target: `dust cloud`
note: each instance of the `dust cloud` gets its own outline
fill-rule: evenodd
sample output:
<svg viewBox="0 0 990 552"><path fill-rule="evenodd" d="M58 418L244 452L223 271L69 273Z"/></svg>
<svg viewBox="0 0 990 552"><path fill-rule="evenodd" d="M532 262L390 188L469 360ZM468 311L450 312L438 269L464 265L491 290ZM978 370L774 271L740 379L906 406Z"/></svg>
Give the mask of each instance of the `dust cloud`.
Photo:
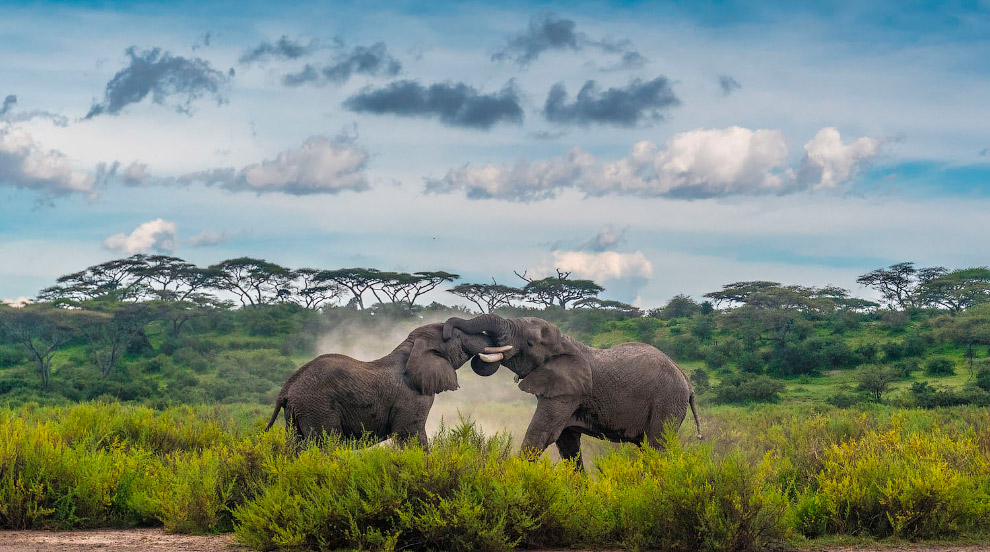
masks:
<svg viewBox="0 0 990 552"><path fill-rule="evenodd" d="M536 407L536 397L518 389L509 370L502 368L492 377L477 376L466 363L457 370L459 390L437 394L427 424L427 431L432 439L442 424L449 426L458 424L461 418L470 419L479 430L490 436L498 432L507 432L512 435L514 446L519 446ZM315 355L333 353L346 355L366 362L387 355L406 338L411 331L420 326L435 322L443 322L453 314L449 312L424 313L424 318L402 320L386 317L370 320L367 316L359 320L345 321L335 325L316 341Z"/></svg>

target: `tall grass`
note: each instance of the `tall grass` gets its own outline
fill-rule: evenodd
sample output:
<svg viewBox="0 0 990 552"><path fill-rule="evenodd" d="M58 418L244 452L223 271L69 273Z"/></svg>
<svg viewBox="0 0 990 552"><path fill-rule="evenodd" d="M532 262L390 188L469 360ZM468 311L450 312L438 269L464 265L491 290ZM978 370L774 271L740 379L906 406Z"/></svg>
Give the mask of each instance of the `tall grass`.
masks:
<svg viewBox="0 0 990 552"><path fill-rule="evenodd" d="M754 408L720 407L705 413L706 442L683 444L674 431L667 432L664 448L605 447L583 473L567 462L521 459L506 435L485 436L468 422L440 429L428 451L416 446L375 446L332 438L302 446L289 441L284 431L259 432L255 423L235 423L223 409L179 407L159 411L114 403L88 403L66 408L0 409L0 528L57 528L158 525L180 532L236 532L238 540L255 548L507 550L516 547L612 547L677 550L756 550L774 543L831 535L913 538L981 537L990 515L990 414L980 409L900 410L885 407L819 412L812 408L769 406Z"/></svg>

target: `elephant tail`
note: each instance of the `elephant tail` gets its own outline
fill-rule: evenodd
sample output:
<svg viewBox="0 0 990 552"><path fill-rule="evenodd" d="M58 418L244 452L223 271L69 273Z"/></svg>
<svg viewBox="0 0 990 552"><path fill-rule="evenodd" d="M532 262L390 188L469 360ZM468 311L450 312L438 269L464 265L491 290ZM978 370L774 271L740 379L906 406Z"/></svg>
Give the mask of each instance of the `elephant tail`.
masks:
<svg viewBox="0 0 990 552"><path fill-rule="evenodd" d="M689 398L689 404L696 424L697 432L697 436L699 440L703 439L701 432L700 421L698 417L696 409L695 395L692 391Z"/></svg>
<svg viewBox="0 0 990 552"><path fill-rule="evenodd" d="M279 397L276 401L275 409L271 416L265 431L267 431L272 427L276 420L280 411L287 406L287 398L283 397Z"/></svg>

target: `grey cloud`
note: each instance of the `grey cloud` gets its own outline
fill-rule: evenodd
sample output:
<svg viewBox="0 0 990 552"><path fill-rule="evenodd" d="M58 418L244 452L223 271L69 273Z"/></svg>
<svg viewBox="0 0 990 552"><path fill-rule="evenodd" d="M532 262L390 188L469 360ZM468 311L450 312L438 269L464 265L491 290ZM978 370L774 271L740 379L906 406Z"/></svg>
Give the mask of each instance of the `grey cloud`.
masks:
<svg viewBox="0 0 990 552"><path fill-rule="evenodd" d="M337 84L343 84L354 74L361 74L371 76L395 76L402 70L401 62L392 56L383 42L379 42L369 46L356 46L350 49L342 51L335 55L330 64L321 66L308 64L299 72L285 75L282 80L285 86L297 86L305 84L320 84L326 82Z"/></svg>
<svg viewBox="0 0 990 552"><path fill-rule="evenodd" d="M206 48L210 47L212 38L212 31L208 31L200 36L193 45L192 48L194 51L202 48Z"/></svg>
<svg viewBox="0 0 990 552"><path fill-rule="evenodd" d="M553 86L546 100L543 113L547 120L559 124L574 124L581 125L598 124L630 127L644 122L648 123L663 120L663 112L680 104L680 100L676 97L667 78L661 76L647 83L635 78L624 88L610 88L604 91L599 90L594 80L587 81L579 92L573 103L568 103L568 96L564 83L558 83Z"/></svg>
<svg viewBox="0 0 990 552"><path fill-rule="evenodd" d="M207 247L214 246L226 243L230 241L230 236L226 230L219 232L208 230L204 230L199 234L190 238L189 239L189 244L194 247Z"/></svg>
<svg viewBox="0 0 990 552"><path fill-rule="evenodd" d="M85 118L89 119L102 114L117 115L128 105L140 102L150 94L154 103L163 105L171 98L178 97L183 99L173 105L178 112L189 113L193 101L206 95L213 96L220 105L226 101L222 91L233 75L233 69L228 74L214 69L208 61L198 58L183 58L157 48L139 52L132 46L125 51L130 60L128 66L121 70L107 83L103 102L94 104Z"/></svg>
<svg viewBox="0 0 990 552"><path fill-rule="evenodd" d="M605 71L633 70L643 68L648 60L645 57L637 51L633 50L624 52L619 61L612 65L607 66L602 69Z"/></svg>
<svg viewBox="0 0 990 552"><path fill-rule="evenodd" d="M488 129L499 122L522 123L523 112L518 95L511 80L500 92L487 94L480 93L474 88L463 83L437 83L426 87L415 81L403 80L394 82L377 89L367 88L346 100L343 105L352 111L376 114L390 114L398 116L436 118L445 125L478 129Z"/></svg>
<svg viewBox="0 0 990 552"><path fill-rule="evenodd" d="M35 110L24 112L14 112L13 108L16 106L18 100L16 95L11 94L6 96L0 109L0 122L12 123L25 122L36 118L47 119L57 126L64 127L68 125L68 118L62 115L42 110Z"/></svg>
<svg viewBox="0 0 990 552"><path fill-rule="evenodd" d="M505 44L490 57L494 61L512 60L520 66L529 65L545 52L553 50L560 51L581 51L588 46L609 54L622 54L622 61L611 69L630 69L642 67L645 58L634 49L628 40L617 41L606 38L599 40L594 40L576 30L576 24L573 20L560 18L551 12L532 17L527 28L524 32L510 36Z"/></svg>
<svg viewBox="0 0 990 552"><path fill-rule="evenodd" d="M510 37L507 44L491 56L493 61L513 60L520 65L527 65L536 59L544 52L548 50L568 50L579 51L587 40L576 32L576 23L572 20L558 18L553 13L547 13L533 18L525 32Z"/></svg>
<svg viewBox="0 0 990 552"><path fill-rule="evenodd" d="M737 80L730 76L726 75L720 75L718 78L719 85L723 93L723 95L727 96L736 90L741 89L741 84Z"/></svg>
<svg viewBox="0 0 990 552"><path fill-rule="evenodd" d="M244 64L272 59L282 59L293 60L301 58L312 53L318 48L318 44L315 40L311 40L307 45L300 42L291 40L287 36L283 35L275 42L263 42L257 46L245 52L238 61Z"/></svg>
<svg viewBox="0 0 990 552"><path fill-rule="evenodd" d="M580 246L580 250L595 252L601 252L609 250L620 244L624 240L628 227L618 228L612 224L605 224L599 231L596 236Z"/></svg>
<svg viewBox="0 0 990 552"><path fill-rule="evenodd" d="M978 154L982 157L986 157L990 156L990 148L983 148Z"/></svg>

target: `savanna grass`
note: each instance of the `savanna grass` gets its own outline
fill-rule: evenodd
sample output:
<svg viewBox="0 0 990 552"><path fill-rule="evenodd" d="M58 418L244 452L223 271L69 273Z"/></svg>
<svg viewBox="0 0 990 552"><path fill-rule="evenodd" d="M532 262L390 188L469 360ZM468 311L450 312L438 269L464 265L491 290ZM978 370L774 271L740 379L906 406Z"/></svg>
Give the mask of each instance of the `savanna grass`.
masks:
<svg viewBox="0 0 990 552"><path fill-rule="evenodd" d="M508 436L485 437L468 422L440 429L428 451L414 444L377 446L330 437L318 443L294 444L280 427L265 434L253 423L235 423L224 409L182 407L157 410L111 403L88 403L66 408L32 407L0 410L0 528L60 528L159 525L176 532L235 532L240 541L255 548L504 550L520 547L612 547L677 550L757 550L774 543L834 535L911 539L987 537L982 528L990 519L990 413L974 408L903 410L880 406L847 410L773 406L711 408L703 415L706 442L685 444L670 430L661 449L631 446L605 447L582 473L571 463L519 458Z"/></svg>

